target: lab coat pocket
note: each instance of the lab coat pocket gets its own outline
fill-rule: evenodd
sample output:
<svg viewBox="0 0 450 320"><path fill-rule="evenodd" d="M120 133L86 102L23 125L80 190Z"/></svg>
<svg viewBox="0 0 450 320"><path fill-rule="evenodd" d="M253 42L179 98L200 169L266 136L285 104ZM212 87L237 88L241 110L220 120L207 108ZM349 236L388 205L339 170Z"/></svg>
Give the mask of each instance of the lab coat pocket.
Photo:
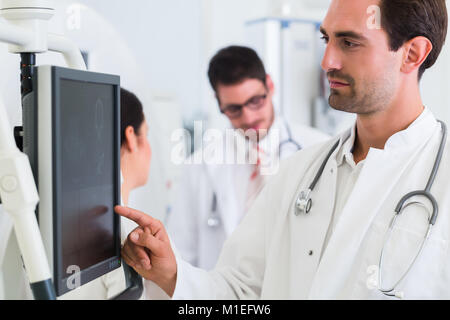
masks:
<svg viewBox="0 0 450 320"><path fill-rule="evenodd" d="M444 239L437 226L432 229L429 238L426 239L428 228L428 217L423 206L414 205L407 208L396 220L391 231L389 231L389 224L376 222L372 226L369 246L372 252L366 252L370 257L365 259L366 267L371 267L367 262L371 261L376 274L374 286L384 290L391 290L407 299L435 299L450 298L450 278L448 248L448 239ZM376 298L386 297L376 289Z"/></svg>

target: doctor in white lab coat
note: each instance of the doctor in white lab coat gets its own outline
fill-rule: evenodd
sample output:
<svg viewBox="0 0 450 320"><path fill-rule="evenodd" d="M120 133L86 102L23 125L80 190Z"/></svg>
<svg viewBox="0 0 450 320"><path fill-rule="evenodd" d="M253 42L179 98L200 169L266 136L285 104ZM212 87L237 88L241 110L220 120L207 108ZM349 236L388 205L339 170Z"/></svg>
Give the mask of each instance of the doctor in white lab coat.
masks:
<svg viewBox="0 0 450 320"><path fill-rule="evenodd" d="M178 194L168 218L168 230L182 257L195 266L208 270L212 269L216 264L224 242L231 235L266 182L278 171L280 158L285 158L300 150L328 139L327 135L310 127L289 124L283 117L275 115L272 99L275 90L270 76L266 75L262 61L251 48L232 46L220 50L211 60L208 75L221 109L230 121L232 128L243 130L233 132L233 140L225 133L218 138L204 143L203 147L188 159L178 189ZM257 142L244 136L243 132L248 129L268 130L267 134L263 133ZM248 155L255 150L255 161L258 154L261 159L259 165L261 172L255 178L255 170L259 170L257 161L252 162ZM211 151L224 156L208 160L208 156ZM247 156L247 160L238 164L239 155ZM234 156L233 162L226 161ZM204 140L209 140L206 132Z"/></svg>
<svg viewBox="0 0 450 320"><path fill-rule="evenodd" d="M450 146L443 127L422 103L419 84L422 73L436 62L447 33L447 13L445 0L414 1L333 0L321 28L327 46L322 66L327 73L331 88L330 103L334 108L356 113L357 121L351 129L330 141L299 152L284 163L279 173L264 189L243 221L225 244L217 266L210 272L193 267L182 259L172 245L161 223L133 209L116 208L117 212L138 222L140 227L129 235L123 250L126 259L146 280L146 298L159 298L155 284L173 299L396 299L450 299ZM422 196L416 196L407 201L395 223L391 224L397 205L406 194L418 190L424 190L429 181L433 181L430 192L435 199L439 213L429 235L425 238L430 222L428 214L433 203ZM308 214L297 211L297 201L301 193L311 187L315 177L319 177L310 194L312 205ZM374 22L367 9L380 5L383 25L378 28L366 21ZM430 178L434 166L438 169L434 180ZM378 289L394 289L387 296ZM393 226L391 236L386 238L389 226ZM397 39L397 47L393 46L391 39ZM437 155L442 143L442 157ZM423 249L415 260L424 239ZM391 14L402 10L403 15Z"/></svg>

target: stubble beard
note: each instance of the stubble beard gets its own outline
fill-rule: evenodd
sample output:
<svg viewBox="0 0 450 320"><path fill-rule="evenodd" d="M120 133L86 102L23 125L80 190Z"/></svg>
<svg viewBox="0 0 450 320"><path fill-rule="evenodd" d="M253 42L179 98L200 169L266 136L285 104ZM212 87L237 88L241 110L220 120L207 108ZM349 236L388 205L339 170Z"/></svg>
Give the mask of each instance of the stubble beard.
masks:
<svg viewBox="0 0 450 320"><path fill-rule="evenodd" d="M365 89L363 92L359 92L354 83L349 87L350 91L349 93L343 93L341 90L331 89L329 100L329 105L334 109L340 111L364 115L372 114L382 109L384 109L391 99L393 94L393 81L389 81L389 78L381 81L382 84L372 83L368 84L364 84L360 87Z"/></svg>

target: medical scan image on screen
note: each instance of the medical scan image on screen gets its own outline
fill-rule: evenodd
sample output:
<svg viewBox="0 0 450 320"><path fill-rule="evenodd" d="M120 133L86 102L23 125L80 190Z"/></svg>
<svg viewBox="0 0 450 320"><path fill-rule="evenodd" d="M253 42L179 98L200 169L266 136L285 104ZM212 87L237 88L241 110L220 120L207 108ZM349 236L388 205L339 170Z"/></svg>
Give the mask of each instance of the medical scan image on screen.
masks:
<svg viewBox="0 0 450 320"><path fill-rule="evenodd" d="M115 255L114 238L114 215L113 211L114 201L114 147L114 89L111 85L96 84L62 79L61 83L60 98L60 129L59 146L61 161L61 178L60 182L62 199L61 206L62 266L64 270L73 265L78 266L82 271Z"/></svg>

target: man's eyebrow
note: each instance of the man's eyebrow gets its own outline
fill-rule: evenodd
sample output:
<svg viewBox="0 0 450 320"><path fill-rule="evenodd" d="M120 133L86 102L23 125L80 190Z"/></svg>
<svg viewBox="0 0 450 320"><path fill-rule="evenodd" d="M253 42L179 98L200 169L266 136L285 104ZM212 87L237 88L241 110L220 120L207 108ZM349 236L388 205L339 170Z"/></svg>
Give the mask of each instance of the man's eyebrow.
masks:
<svg viewBox="0 0 450 320"><path fill-rule="evenodd" d="M349 37L347 38L352 38L358 40L367 40L367 38L361 34L353 31L338 31L340 32L335 32L335 36L338 38Z"/></svg>
<svg viewBox="0 0 450 320"><path fill-rule="evenodd" d="M355 39L356 40L367 40L367 38L361 34L353 31L339 31L334 33L335 37L340 38L346 37ZM320 32L325 36L328 36L328 34L326 30L321 26L320 28Z"/></svg>

